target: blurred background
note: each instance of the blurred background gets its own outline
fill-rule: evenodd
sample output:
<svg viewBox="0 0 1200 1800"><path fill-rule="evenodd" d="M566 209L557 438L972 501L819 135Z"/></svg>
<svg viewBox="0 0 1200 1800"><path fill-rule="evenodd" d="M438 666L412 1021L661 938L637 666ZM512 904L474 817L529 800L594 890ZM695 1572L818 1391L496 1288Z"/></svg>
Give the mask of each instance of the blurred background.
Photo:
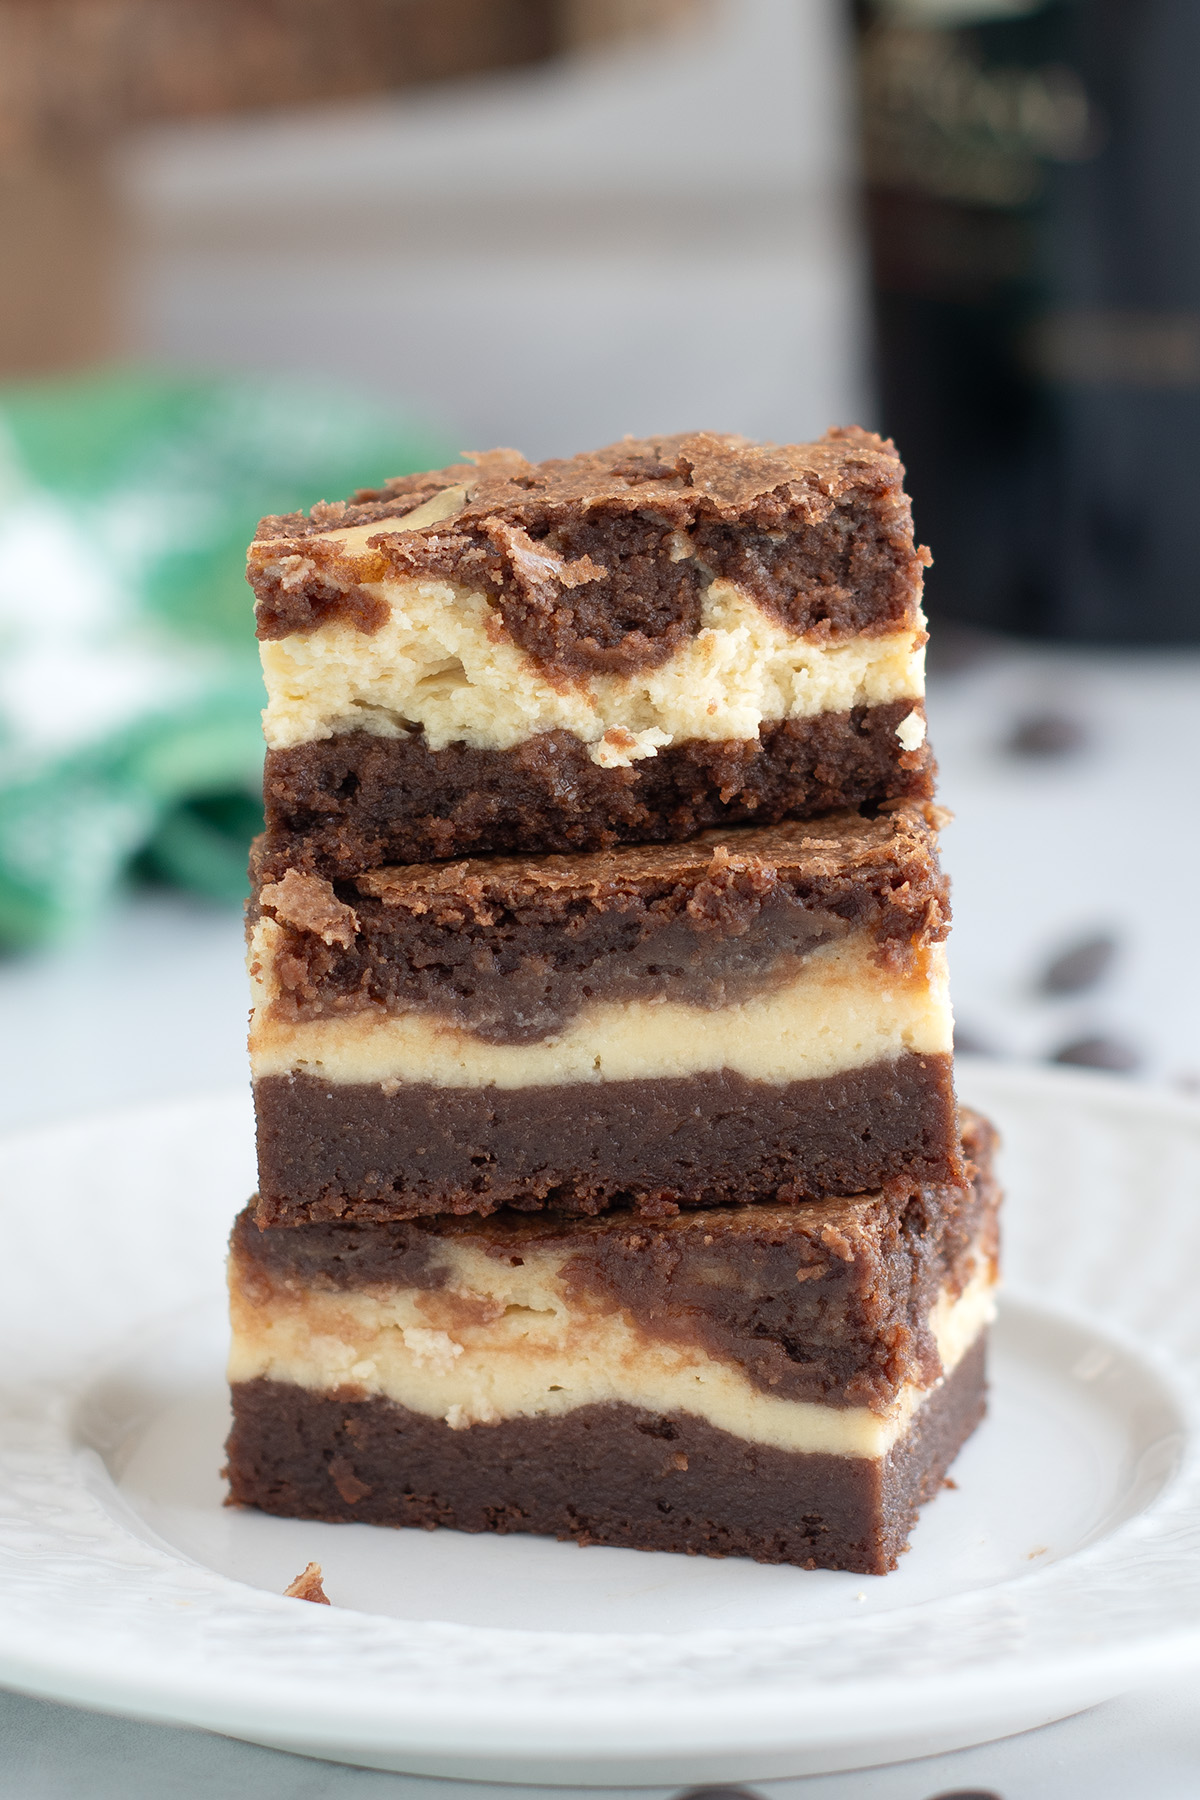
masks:
<svg viewBox="0 0 1200 1800"><path fill-rule="evenodd" d="M945 842L957 898L953 967L964 1048L1105 1067L1200 1093L1200 973L1186 933L1200 876L1195 798L1200 679L1200 565L1193 549L1200 459L1200 7L1167 0L0 0L0 994L6 1054L0 1125L245 1082L239 909L260 768L259 685L243 551L257 519L499 442L541 458L637 434L706 427L786 442L853 420L893 433L908 464L919 536L933 546L930 726L955 824Z"/></svg>

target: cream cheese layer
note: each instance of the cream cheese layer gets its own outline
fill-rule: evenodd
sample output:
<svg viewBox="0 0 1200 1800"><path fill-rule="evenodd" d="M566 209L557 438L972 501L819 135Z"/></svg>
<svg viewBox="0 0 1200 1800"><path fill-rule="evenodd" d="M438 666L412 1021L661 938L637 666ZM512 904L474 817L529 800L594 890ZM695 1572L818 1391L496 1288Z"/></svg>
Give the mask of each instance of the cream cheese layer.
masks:
<svg viewBox="0 0 1200 1800"><path fill-rule="evenodd" d="M931 1388L909 1379L883 1411L784 1399L755 1387L739 1366L696 1345L654 1338L626 1313L594 1309L565 1290L562 1253L533 1252L517 1267L460 1242L447 1245L450 1283L445 1289L380 1288L334 1292L264 1280L259 1272L230 1261L233 1341L228 1373L231 1384L262 1378L353 1398L382 1397L457 1430L517 1418L559 1418L583 1406L618 1402L660 1414L687 1413L739 1438L783 1450L880 1459L902 1438ZM994 1317L995 1274L990 1255L978 1249L971 1277L959 1292L941 1294L930 1319L945 1379Z"/></svg>
<svg viewBox="0 0 1200 1800"><path fill-rule="evenodd" d="M445 580L396 576L359 584L388 609L381 627L369 634L336 620L259 645L269 701L262 718L268 746L280 750L357 729L394 737L419 728L434 752L456 742L478 749L508 750L542 733L565 729L584 743L599 767L625 766L687 740L754 740L763 724L912 699L914 707L897 728L897 753L915 751L924 739L924 622L889 634L830 639L791 634L735 583L715 578L702 593L700 630L662 664L625 675L549 676L506 632L486 595ZM275 571L293 585L304 583L305 569Z"/></svg>
<svg viewBox="0 0 1200 1800"><path fill-rule="evenodd" d="M386 1013L382 1008L301 1021L278 1016L271 959L279 928L266 919L256 931L250 957L255 1001L249 1042L254 1079L300 1072L334 1083L417 1083L445 1087L521 1087L685 1077L723 1070L775 1085L830 1076L894 1060L903 1054L950 1055L953 1029L944 946L935 944L916 953L907 969L897 970L878 961L874 940L862 931L815 950L775 988L736 1004L711 1009L668 1002L603 1002L584 1007L557 1036L527 1045L490 1044L430 1012Z"/></svg>

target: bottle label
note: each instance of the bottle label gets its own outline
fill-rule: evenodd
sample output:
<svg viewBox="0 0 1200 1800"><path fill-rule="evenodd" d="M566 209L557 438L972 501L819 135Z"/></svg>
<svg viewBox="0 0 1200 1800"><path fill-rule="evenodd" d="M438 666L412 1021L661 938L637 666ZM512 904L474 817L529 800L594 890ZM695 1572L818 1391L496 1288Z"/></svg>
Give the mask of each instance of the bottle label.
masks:
<svg viewBox="0 0 1200 1800"><path fill-rule="evenodd" d="M1049 0L877 0L876 9L879 13L899 23L940 27L971 24L1002 19L1022 18L1044 9Z"/></svg>
<svg viewBox="0 0 1200 1800"><path fill-rule="evenodd" d="M1047 163L1084 161L1100 146L1100 122L1076 70L1054 58L1025 61L986 58L975 34L906 21L928 15L931 0L906 0L900 16L891 6L866 29L859 46L866 179L871 187L912 192L967 206L1009 210L1034 206L1044 190Z"/></svg>

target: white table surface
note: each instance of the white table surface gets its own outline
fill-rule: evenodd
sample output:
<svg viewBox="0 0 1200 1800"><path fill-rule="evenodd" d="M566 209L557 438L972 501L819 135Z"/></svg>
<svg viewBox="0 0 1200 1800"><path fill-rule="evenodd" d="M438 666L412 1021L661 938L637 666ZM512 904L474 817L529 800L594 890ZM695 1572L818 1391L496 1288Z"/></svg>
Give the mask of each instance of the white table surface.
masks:
<svg viewBox="0 0 1200 1800"><path fill-rule="evenodd" d="M1131 655L995 649L931 683L931 729L942 767L941 796L958 814L944 841L957 907L952 957L957 1015L975 1038L1002 1055L1042 1058L1066 1041L1095 1032L1118 1037L1141 1054L1137 1078L1195 1090L1200 1083L1200 960L1189 940L1200 884L1195 734L1200 708L1200 654ZM8 1053L0 1097L0 1129L148 1099L229 1088L244 1080L245 993L239 919L176 895L142 893L69 950L0 964L0 1008ZM264 1800L376 1795L482 1794L485 1789L324 1765L194 1732L109 1718L0 1693L0 1795L138 1800L252 1792ZM1131 1697L1018 1739L890 1769L754 1786L778 1800L926 1800L961 1790L982 1790L1012 1800L1192 1800L1200 1790L1200 1674L1191 1672L1162 1692ZM1112 973L1091 993L1063 1000L1038 997L1034 982L1047 957L1071 941L1101 929L1119 942ZM1003 747L1021 717L1048 709L1076 718L1086 742L1071 755L1041 759L1015 756Z"/></svg>

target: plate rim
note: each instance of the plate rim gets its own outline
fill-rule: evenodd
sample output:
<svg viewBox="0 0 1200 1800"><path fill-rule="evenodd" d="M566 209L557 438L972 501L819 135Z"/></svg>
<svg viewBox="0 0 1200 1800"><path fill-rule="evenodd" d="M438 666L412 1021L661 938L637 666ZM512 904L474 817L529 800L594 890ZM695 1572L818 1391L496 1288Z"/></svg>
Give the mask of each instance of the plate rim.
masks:
<svg viewBox="0 0 1200 1800"><path fill-rule="evenodd" d="M672 1633L570 1633L573 1657L562 1656L566 1634L395 1620L345 1609L306 1609L140 1540L132 1557L123 1530L89 1490L60 1416L56 1424L60 1475L65 1461L76 1474L75 1511L58 1529L76 1532L73 1569L79 1575L79 1534L92 1510L91 1556L120 1553L127 1583L154 1602L190 1612L206 1654L166 1665L152 1648L105 1669L92 1638L63 1647L61 1591L52 1624L33 1630L21 1607L0 1610L0 1682L42 1696L253 1737L320 1739L349 1751L368 1745L434 1755L448 1728L463 1726L462 1659L478 1668L480 1652L521 1652L524 1679L471 1695L471 1755L504 1759L530 1747L529 1701L536 1703L539 1752L552 1756L554 1739L580 1756L603 1759L614 1712L621 1711L621 1755L663 1752L667 1726L691 1747L728 1748L733 1740L810 1745L844 1740L848 1725L862 1733L864 1709L872 1708L876 1736L916 1709L946 1714L955 1702L979 1706L983 1685L996 1711L1038 1686L1065 1699L1086 1689L1094 1700L1133 1687L1200 1654L1200 1610L1129 1638L987 1652L986 1645L954 1667L916 1665L814 1680L812 1645L846 1631L844 1623ZM1085 1567L1112 1559L1114 1547L1145 1562L1149 1540L1173 1522L1188 1541L1200 1546L1200 1456L1193 1440L1189 1459L1151 1506L1093 1545L995 1586L855 1620L854 1639L886 1656L895 1621L939 1611L967 1611L979 1594L1070 1598ZM976 1081L1019 1105L1024 1094L1159 1118L1200 1133L1200 1104L1186 1096L1094 1073L962 1058L960 1072L968 1096ZM78 1115L25 1128L0 1138L0 1163L66 1132L125 1131L214 1108L250 1114L245 1091L223 1090ZM405 1692L397 1693L396 1639L414 1640L457 1681L417 1679L409 1658ZM329 1686L329 1662L366 1649L377 1679L340 1679L332 1703L314 1708L314 1691ZM12 1471L0 1458L0 1569L13 1575ZM712 1666L752 1647L760 1651L717 1686ZM762 1656L808 1646L808 1667L778 1655ZM546 1682L545 1649L555 1651L560 1680ZM615 1681L618 1646L637 1666ZM1160 1360L1155 1345L1136 1343L1153 1368ZM48 1421L33 1458L46 1454ZM581 1665L565 1683L563 1662ZM1196 1440L1195 1408L1184 1411Z"/></svg>

